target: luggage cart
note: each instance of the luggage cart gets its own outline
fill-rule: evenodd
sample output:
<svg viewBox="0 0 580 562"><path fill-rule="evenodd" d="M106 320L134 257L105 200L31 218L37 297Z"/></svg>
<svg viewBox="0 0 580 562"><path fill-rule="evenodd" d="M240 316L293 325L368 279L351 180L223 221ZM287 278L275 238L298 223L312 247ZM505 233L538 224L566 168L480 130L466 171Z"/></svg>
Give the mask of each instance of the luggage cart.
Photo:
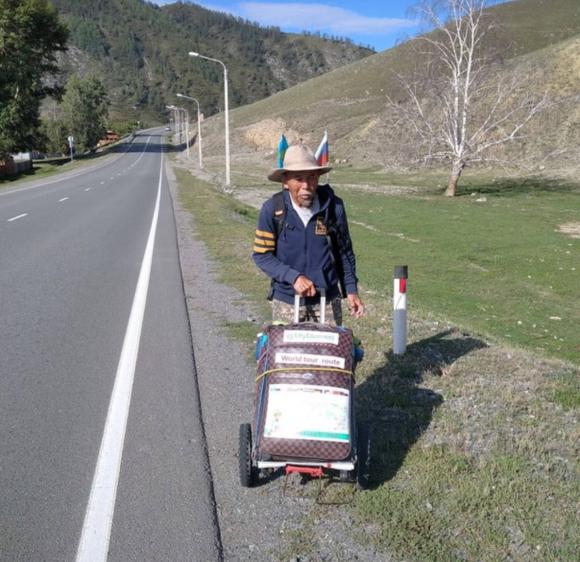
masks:
<svg viewBox="0 0 580 562"><path fill-rule="evenodd" d="M298 473L307 478L337 477L344 482L355 482L360 490L368 487L371 443L367 427L356 423L354 403L354 370L358 359L351 329L330 326L325 323L325 289L318 289L321 296L320 323L299 322L300 297L296 294L294 306L294 323L286 325L270 325L258 338L256 353L258 365L254 423L241 424L239 434L239 470L241 486L255 487L261 475L282 469L285 474Z"/></svg>

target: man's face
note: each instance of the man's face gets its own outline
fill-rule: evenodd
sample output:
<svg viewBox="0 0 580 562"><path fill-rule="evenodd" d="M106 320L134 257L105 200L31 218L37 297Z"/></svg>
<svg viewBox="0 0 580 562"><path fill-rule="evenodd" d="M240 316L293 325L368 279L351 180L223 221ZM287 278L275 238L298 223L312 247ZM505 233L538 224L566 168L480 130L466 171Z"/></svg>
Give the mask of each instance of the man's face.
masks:
<svg viewBox="0 0 580 562"><path fill-rule="evenodd" d="M319 173L316 169L312 171L307 171L285 172L283 178L284 186L288 189L293 200L298 206L305 207L310 207L314 200L316 190L318 185Z"/></svg>

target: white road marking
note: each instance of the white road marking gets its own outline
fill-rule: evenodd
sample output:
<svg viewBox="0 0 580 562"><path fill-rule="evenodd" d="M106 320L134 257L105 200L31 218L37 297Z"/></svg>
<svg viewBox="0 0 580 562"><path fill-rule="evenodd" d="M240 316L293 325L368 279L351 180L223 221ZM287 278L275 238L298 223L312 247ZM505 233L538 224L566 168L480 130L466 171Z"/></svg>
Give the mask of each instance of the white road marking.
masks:
<svg viewBox="0 0 580 562"><path fill-rule="evenodd" d="M24 217L28 216L28 213L24 213L19 215L18 215L11 218L6 221L8 222L12 222Z"/></svg>
<svg viewBox="0 0 580 562"><path fill-rule="evenodd" d="M83 191L87 192L91 190L90 186L89 188L85 188L85 190Z"/></svg>
<svg viewBox="0 0 580 562"><path fill-rule="evenodd" d="M100 185L104 185L105 183L105 181L101 181L100 184Z"/></svg>
<svg viewBox="0 0 580 562"><path fill-rule="evenodd" d="M61 202L65 201L69 199L69 197L65 197L60 199L59 198L59 202Z"/></svg>
<svg viewBox="0 0 580 562"><path fill-rule="evenodd" d="M146 303L159 210L163 171L163 154L162 152L157 197L151 227L143 259L118 366L96 467L75 562L106 562L108 551L125 436L142 326Z"/></svg>

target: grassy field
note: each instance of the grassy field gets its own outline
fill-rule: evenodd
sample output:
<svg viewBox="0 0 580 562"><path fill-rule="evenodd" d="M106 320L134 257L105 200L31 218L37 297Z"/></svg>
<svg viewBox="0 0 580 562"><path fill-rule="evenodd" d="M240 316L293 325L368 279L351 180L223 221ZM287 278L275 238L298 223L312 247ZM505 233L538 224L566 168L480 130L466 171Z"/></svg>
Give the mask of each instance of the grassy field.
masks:
<svg viewBox="0 0 580 562"><path fill-rule="evenodd" d="M372 544L390 560L575 560L578 549L577 499L580 491L577 467L579 389L578 384L580 299L578 293L580 240L556 231L561 224L579 223L580 195L576 186L557 186L535 180L502 183L472 179L480 193L448 200L420 187L421 182L395 178L397 184L419 184L417 190L392 196L339 186L357 179L355 170L332 178L347 205L368 316L348 323L363 340L367 354L357 373L357 407L361 418L370 423L373 436L372 483L370 491L356 495L350 506L334 507L312 504L303 526L284 547L284 556L317 553L317 521L348 516L353 518L352 534L360 544ZM194 214L196 231L220 266L223 281L241 289L256 306L258 317L267 318L266 294L268 282L255 268L250 257L257 210L221 193L182 170L177 170L182 204ZM393 265L409 264L409 348L403 357L391 355L390 301ZM250 322L229 327L234 335L246 340L250 349L257 325ZM373 169L359 174L363 184L372 184Z"/></svg>
<svg viewBox="0 0 580 562"><path fill-rule="evenodd" d="M580 224L580 190L567 186L553 192L550 186L523 185L479 187L477 195L452 200L438 196L412 197L388 197L373 193L340 192L346 202L358 251L360 276L366 287L374 291L383 291L394 264L409 264L410 303L423 314L428 311L473 331L486 334L514 344L580 363L580 239L558 232L562 224Z"/></svg>

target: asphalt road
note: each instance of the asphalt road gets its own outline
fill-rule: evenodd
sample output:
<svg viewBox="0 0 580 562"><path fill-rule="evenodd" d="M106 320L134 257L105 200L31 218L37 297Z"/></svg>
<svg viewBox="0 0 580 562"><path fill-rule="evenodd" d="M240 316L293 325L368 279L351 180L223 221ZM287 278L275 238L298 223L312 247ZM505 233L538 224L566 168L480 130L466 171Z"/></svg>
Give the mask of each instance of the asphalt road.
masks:
<svg viewBox="0 0 580 562"><path fill-rule="evenodd" d="M0 561L139 560L219 560L222 554L204 438L189 325L180 270L173 210L164 172L161 132L142 133L107 163L69 177L0 192L0 493ZM123 376L126 383L117 404L129 411L125 429L121 414L108 414L115 382ZM107 452L98 456L106 426L111 439L120 447L119 467ZM139 297L145 305L142 321L133 322ZM136 361L133 375L124 358L134 348ZM102 507L107 491L113 498L114 515ZM82 559L81 536L88 539L89 550ZM147 247L152 249L150 275L146 265ZM94 484L97 472L105 477L106 485Z"/></svg>

